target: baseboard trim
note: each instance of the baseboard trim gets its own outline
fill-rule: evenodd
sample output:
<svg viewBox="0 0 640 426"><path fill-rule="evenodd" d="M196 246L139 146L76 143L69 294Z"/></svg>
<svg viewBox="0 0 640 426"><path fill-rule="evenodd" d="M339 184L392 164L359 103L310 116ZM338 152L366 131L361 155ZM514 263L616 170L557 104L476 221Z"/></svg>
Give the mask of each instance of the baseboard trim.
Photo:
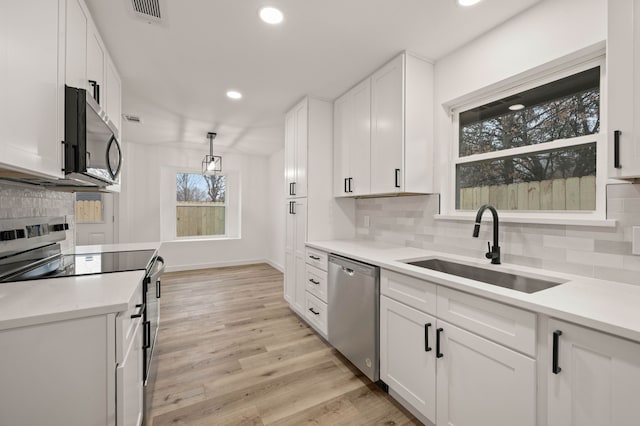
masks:
<svg viewBox="0 0 640 426"><path fill-rule="evenodd" d="M276 263L268 259L266 259L265 262L266 263L273 267L275 269L283 273L284 273L284 266Z"/></svg>
<svg viewBox="0 0 640 426"><path fill-rule="evenodd" d="M231 261L214 262L198 264L184 265L179 265L167 266L165 270L167 272L177 272L204 269L216 268L234 266L239 266L255 264L266 263L270 264L272 266L270 262L265 259L249 259L245 260Z"/></svg>

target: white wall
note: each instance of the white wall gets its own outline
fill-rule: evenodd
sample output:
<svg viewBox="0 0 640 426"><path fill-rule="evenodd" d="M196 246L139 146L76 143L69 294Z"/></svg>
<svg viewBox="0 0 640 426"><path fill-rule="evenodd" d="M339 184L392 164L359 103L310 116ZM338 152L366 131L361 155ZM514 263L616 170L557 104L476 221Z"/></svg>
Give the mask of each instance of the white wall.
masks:
<svg viewBox="0 0 640 426"><path fill-rule="evenodd" d="M223 154L223 168L225 172L232 172L239 177L241 214L240 221L240 237L220 240L184 241L171 240L173 233L166 218L175 216L175 181L166 177L174 172L192 170L197 173L201 168L201 161L207 150L203 144L203 150L197 150L129 143L125 145L124 185L120 198L120 242L163 241L161 253L167 262L167 270L183 270L261 262L267 259L270 223L269 190L269 161L267 157L230 154Z"/></svg>
<svg viewBox="0 0 640 426"><path fill-rule="evenodd" d="M268 250L267 259L272 266L284 271L284 255L286 216L285 212L284 177L284 150L280 150L269 157L268 172L269 199L267 205L269 210L268 239Z"/></svg>
<svg viewBox="0 0 640 426"><path fill-rule="evenodd" d="M436 187L445 197L448 191L449 155L453 134L450 117L442 105L480 91L487 87L531 70L606 40L606 0L546 0L534 6L438 61L435 65L435 154L438 164L436 168Z"/></svg>

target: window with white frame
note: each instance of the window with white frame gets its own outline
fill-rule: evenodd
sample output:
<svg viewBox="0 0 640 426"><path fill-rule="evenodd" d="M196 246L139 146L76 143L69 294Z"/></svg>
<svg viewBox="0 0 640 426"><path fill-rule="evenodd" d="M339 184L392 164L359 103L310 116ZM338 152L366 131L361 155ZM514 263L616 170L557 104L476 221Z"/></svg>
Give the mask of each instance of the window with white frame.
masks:
<svg viewBox="0 0 640 426"><path fill-rule="evenodd" d="M603 171L599 167L599 156L604 154L601 132L601 102L604 62L603 58L537 80L510 91L503 91L499 99L495 98L454 110L455 142L453 152L453 168L455 187L455 211L477 210L482 204L490 203L500 210L547 214L562 212L602 214L604 203L597 201L604 196Z"/></svg>
<svg viewBox="0 0 640 426"><path fill-rule="evenodd" d="M200 174L190 173L176 173L176 237L185 237L222 236L227 235L227 177L223 175L204 176Z"/></svg>

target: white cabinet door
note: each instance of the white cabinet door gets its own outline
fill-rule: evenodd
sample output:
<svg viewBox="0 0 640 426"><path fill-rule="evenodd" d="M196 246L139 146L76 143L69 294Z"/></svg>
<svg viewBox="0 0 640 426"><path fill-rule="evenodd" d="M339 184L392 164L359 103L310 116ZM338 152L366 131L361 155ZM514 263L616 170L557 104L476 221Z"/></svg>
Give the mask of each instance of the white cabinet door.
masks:
<svg viewBox="0 0 640 426"><path fill-rule="evenodd" d="M106 69L106 94L106 112L108 117L114 124L120 133L120 139L119 141L122 145L121 134L122 129L121 126L121 97L122 85L120 77L111 59L107 56Z"/></svg>
<svg viewBox="0 0 640 426"><path fill-rule="evenodd" d="M87 41L87 81L95 81L98 87L95 91L88 82L89 92L94 94L94 96L100 105L104 107L105 103L105 60L106 58L104 45L97 30L91 21L88 26Z"/></svg>
<svg viewBox="0 0 640 426"><path fill-rule="evenodd" d="M370 178L371 157L370 153L371 145L371 90L370 79L366 79L334 102L334 196L353 196L368 195L371 189Z"/></svg>
<svg viewBox="0 0 640 426"><path fill-rule="evenodd" d="M284 162L285 172L285 194L287 198L293 197L293 184L296 178L296 115L293 110L285 115L285 158Z"/></svg>
<svg viewBox="0 0 640 426"><path fill-rule="evenodd" d="M571 324L551 319L549 323L548 338L549 345L548 360L549 370L547 374L548 382L548 426L576 425L583 426L634 426L640 423L640 344ZM553 372L554 366L554 334L557 330L563 333L557 337L557 374Z"/></svg>
<svg viewBox="0 0 640 426"><path fill-rule="evenodd" d="M285 193L287 197L305 197L307 193L307 152L308 130L308 100L305 98L286 114L285 121Z"/></svg>
<svg viewBox="0 0 640 426"><path fill-rule="evenodd" d="M608 84L608 110L609 176L615 178L640 178L640 0L616 0L608 2L607 78ZM616 137L619 145L619 165L615 166L615 153Z"/></svg>
<svg viewBox="0 0 640 426"><path fill-rule="evenodd" d="M296 228L296 217L292 212L292 201L287 201L286 205L287 211L286 217L285 238L285 263L284 286L284 295L285 299L289 304L293 305L295 301L295 258Z"/></svg>
<svg viewBox="0 0 640 426"><path fill-rule="evenodd" d="M305 246L306 238L307 206L305 198L288 200L287 205L286 230L285 241L285 298L297 312L303 312L305 304L306 268L306 255Z"/></svg>
<svg viewBox="0 0 640 426"><path fill-rule="evenodd" d="M295 218L295 246L294 250L295 258L295 305L299 312L303 312L305 305L306 279L306 247L305 247L307 231L307 202L306 198L297 198L293 206L293 215Z"/></svg>
<svg viewBox="0 0 640 426"><path fill-rule="evenodd" d="M60 35L60 25L64 25L65 0L37 0L27 2L23 0L2 0L0 4L0 166L45 177L62 178L62 141L64 137L64 57L65 37Z"/></svg>
<svg viewBox="0 0 640 426"><path fill-rule="evenodd" d="M295 108L296 120L296 175L293 188L294 196L299 197L307 197L307 163L308 141L308 101L306 99Z"/></svg>
<svg viewBox="0 0 640 426"><path fill-rule="evenodd" d="M402 176L404 172L403 168L404 122L404 89L403 85L404 69L404 56L400 55L375 73L371 78L371 192L379 194L402 192L403 181Z"/></svg>
<svg viewBox="0 0 640 426"><path fill-rule="evenodd" d="M385 296L381 296L380 305L380 378L393 390L414 407L430 421L435 422L436 418L436 374L435 337L436 318L397 302Z"/></svg>
<svg viewBox="0 0 640 426"><path fill-rule="evenodd" d="M138 319L135 328L135 333L130 346L122 364L118 365L116 369L116 405L117 425L138 426L142 424L143 408L143 367L142 338L143 328L141 319Z"/></svg>
<svg viewBox="0 0 640 426"><path fill-rule="evenodd" d="M351 175L350 188L350 195L354 196L367 195L371 192L371 83L371 79L367 79L356 87L351 91L353 99L353 137L349 145L349 166Z"/></svg>
<svg viewBox="0 0 640 426"><path fill-rule="evenodd" d="M334 196L338 197L350 195L348 187L350 175L349 158L349 146L353 137L353 98L351 92L349 92L334 101L334 165L333 163L334 170Z"/></svg>
<svg viewBox="0 0 640 426"><path fill-rule="evenodd" d="M66 84L72 87L87 89L87 37L88 19L84 9L79 0L67 0L66 5Z"/></svg>
<svg viewBox="0 0 640 426"><path fill-rule="evenodd" d="M536 373L535 360L439 320L436 330L440 343L440 356L437 362L437 425L442 426L536 426ZM555 426L562 423L549 423Z"/></svg>

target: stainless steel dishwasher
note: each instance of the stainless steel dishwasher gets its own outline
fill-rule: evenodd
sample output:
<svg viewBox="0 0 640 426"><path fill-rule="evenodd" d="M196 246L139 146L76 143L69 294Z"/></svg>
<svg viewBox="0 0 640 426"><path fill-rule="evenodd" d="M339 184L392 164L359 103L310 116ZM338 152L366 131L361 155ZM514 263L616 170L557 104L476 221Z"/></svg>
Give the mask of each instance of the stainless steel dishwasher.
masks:
<svg viewBox="0 0 640 426"><path fill-rule="evenodd" d="M331 254L329 258L328 297L328 332L329 342L367 376L371 380L375 382L379 380L379 268L335 255Z"/></svg>

